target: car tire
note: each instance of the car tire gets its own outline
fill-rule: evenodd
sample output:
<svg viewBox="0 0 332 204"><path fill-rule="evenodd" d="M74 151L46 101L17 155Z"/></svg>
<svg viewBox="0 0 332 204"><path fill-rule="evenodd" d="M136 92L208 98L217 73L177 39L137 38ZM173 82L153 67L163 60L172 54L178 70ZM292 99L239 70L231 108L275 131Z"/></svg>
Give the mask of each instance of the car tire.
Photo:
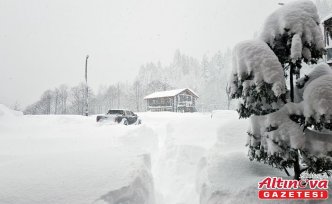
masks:
<svg viewBox="0 0 332 204"><path fill-rule="evenodd" d="M128 125L128 120L126 119L122 119L122 122L120 122L124 125Z"/></svg>
<svg viewBox="0 0 332 204"><path fill-rule="evenodd" d="M96 122L101 122L106 118L103 116L97 116L96 118Z"/></svg>

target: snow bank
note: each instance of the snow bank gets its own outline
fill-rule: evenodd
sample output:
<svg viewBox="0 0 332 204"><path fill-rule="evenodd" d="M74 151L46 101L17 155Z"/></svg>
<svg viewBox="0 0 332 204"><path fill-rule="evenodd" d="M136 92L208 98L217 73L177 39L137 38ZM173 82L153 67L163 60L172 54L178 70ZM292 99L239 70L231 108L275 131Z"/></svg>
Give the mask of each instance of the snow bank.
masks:
<svg viewBox="0 0 332 204"><path fill-rule="evenodd" d="M247 157L244 153L235 152L224 155L216 152L222 152L222 149L215 148L217 149L211 149L208 157L201 161L202 166L199 172L198 172L200 180L197 181L198 187L198 191L200 195L200 204L222 204L245 203L258 203L259 201L257 197L257 182L267 176L284 176L283 172L261 163L249 161Z"/></svg>
<svg viewBox="0 0 332 204"><path fill-rule="evenodd" d="M217 134L216 129L223 123L227 121L230 115L237 118L236 111L228 111L233 113L223 115L220 113L220 118L211 118L209 113L184 113L184 114L161 112L151 112L138 114L143 118L144 124L149 124L158 135L159 147L158 151L152 156L154 183L155 184L156 198L158 204L175 204L186 203L197 204L199 200L199 196L196 191L195 180L196 182L196 170L198 162L205 154L207 148L214 144Z"/></svg>
<svg viewBox="0 0 332 204"><path fill-rule="evenodd" d="M248 120L239 120L236 112L232 111L224 111L224 113L216 111L212 119L218 121L218 120L222 121L217 130L217 139L215 144L209 148L206 155L200 161L197 168L196 190L200 197L200 204L250 203L256 203L260 201L257 198L257 182L265 176L283 176L283 172L280 171L264 164L249 161L247 154L247 150L245 146L245 140L248 123Z"/></svg>
<svg viewBox="0 0 332 204"><path fill-rule="evenodd" d="M217 141L207 152L206 156L202 158L198 164L197 171L196 189L200 196L200 204L213 204L254 203L279 203L279 201L269 200L262 201L257 198L257 183L267 176L288 178L284 172L263 163L259 163L255 161L249 161L247 154L247 150L244 146L246 130L249 120L238 120L235 112L232 113L225 111L226 113L218 112L213 116L213 120L221 120L227 117L227 121L223 121L218 128L217 134ZM266 128L265 124L269 124L284 126L279 131L286 128L291 129L290 133L287 137L292 145L296 146L298 141L302 141L303 147L314 147L325 151L329 146L325 144L324 148L320 146L323 142L318 140L318 137L323 137L323 135L313 135L312 132L306 131L306 136L303 136L303 131L298 124L289 119L289 114L299 113L304 110L294 104L290 103L285 105L282 109L274 113L275 117L268 118L269 115L266 116L254 117L253 124L251 131L260 135L263 130L259 128ZM303 203L303 201L283 200L282 203ZM281 134L272 136L269 140L274 136L274 139L281 138L285 135L279 132ZM323 203L330 203L330 199L319 202ZM298 136L302 136L302 140L294 139ZM299 130L298 134L291 130ZM305 137L312 137L307 141ZM311 139L315 136L315 140ZM331 195L331 190L328 194Z"/></svg>
<svg viewBox="0 0 332 204"><path fill-rule="evenodd" d="M257 91L259 91L260 85L263 82L265 82L272 85L272 89L275 95L275 96L279 96L284 93L285 93L286 89L285 81L282 67L276 56L266 43L262 41L256 40L248 40L237 44L234 49L233 54L233 66L232 73L230 81L231 87L231 94L233 94L237 91L238 85L234 83L237 81L243 82L243 94L245 97L248 88L253 85L257 85Z"/></svg>
<svg viewBox="0 0 332 204"><path fill-rule="evenodd" d="M307 60L311 60L311 53L310 49L312 45L316 50L322 50L324 47L323 38L321 30L319 26L320 21L315 4L311 1L307 0L300 0L298 1L290 2L284 5L277 10L268 17L263 27L260 37L260 39L267 43L273 47L277 46L275 43L275 39L286 33L291 36L293 35L291 49L291 58L294 60L298 60L303 55Z"/></svg>
<svg viewBox="0 0 332 204"><path fill-rule="evenodd" d="M7 203L100 203L155 204L177 204L188 203L192 204L239 203L257 203L257 182L266 175L279 176L285 173L266 165L250 162L246 155L245 139L248 120L239 120L236 111L215 111L213 117L207 113L187 113L183 114L154 112L139 113L145 125L136 126L104 125L96 124L94 117L73 116L69 115L45 116L38 116L26 115L0 124L0 202Z"/></svg>
<svg viewBox="0 0 332 204"><path fill-rule="evenodd" d="M97 201L102 200L109 204L117 204L121 203L132 204L155 204L154 190L153 179L151 173L151 164L150 155L142 155L142 163L139 164L139 167L135 167L136 171L132 172L131 176L132 180L129 185L123 187L119 189L113 190L101 196Z"/></svg>
<svg viewBox="0 0 332 204"><path fill-rule="evenodd" d="M69 115L25 115L21 117L15 117L5 123L0 122L0 198L1 202L10 203L105 203L151 204L198 203L199 197L195 190L196 172L196 166L208 147L214 143L217 136L217 129L221 123L227 122L229 117L237 118L236 112L224 114L220 113L220 117L211 119L210 114L192 113L185 114L171 113L137 113L143 119L143 125L136 125L130 126L97 124L94 117L88 117Z"/></svg>
<svg viewBox="0 0 332 204"><path fill-rule="evenodd" d="M5 118L17 116L22 116L23 114L23 112L19 111L17 111L10 109L6 106L2 104L0 104L0 118Z"/></svg>
<svg viewBox="0 0 332 204"><path fill-rule="evenodd" d="M167 144L162 150L158 159L154 173L155 178L155 182L158 187L159 193L158 198L159 204L193 203L193 204L198 202L199 198L195 188L196 172L197 165L199 161L203 156L206 152L205 148L199 146L189 145L183 145Z"/></svg>
<svg viewBox="0 0 332 204"><path fill-rule="evenodd" d="M144 126L100 125L95 122L95 117L72 116L68 115L38 116L26 115L0 124L0 190L0 201L6 203L94 203L114 203L125 202L129 204L154 204L154 189L151 171L150 153L155 149L154 145L159 145L155 134L151 129ZM140 140L139 148L133 144L133 140Z"/></svg>

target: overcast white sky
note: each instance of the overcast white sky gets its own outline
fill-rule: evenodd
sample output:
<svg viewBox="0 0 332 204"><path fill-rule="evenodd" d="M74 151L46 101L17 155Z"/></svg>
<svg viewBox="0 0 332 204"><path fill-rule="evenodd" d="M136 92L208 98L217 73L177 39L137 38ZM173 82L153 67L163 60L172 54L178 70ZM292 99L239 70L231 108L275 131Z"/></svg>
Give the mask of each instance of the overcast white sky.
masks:
<svg viewBox="0 0 332 204"><path fill-rule="evenodd" d="M0 102L9 106L18 101L23 107L36 101L45 89L54 88L63 83L73 86L83 80L85 55L89 53L89 83L96 92L101 84L109 85L118 81L132 81L136 75L140 66L146 62L159 60L164 64L168 64L172 59L176 48L186 54L200 59L204 54L211 55L218 50L223 50L239 41L252 38L254 34L261 27L265 17L278 7L278 2L288 2L284 0L172 0L95 0L91 1L85 0L0 0Z"/></svg>

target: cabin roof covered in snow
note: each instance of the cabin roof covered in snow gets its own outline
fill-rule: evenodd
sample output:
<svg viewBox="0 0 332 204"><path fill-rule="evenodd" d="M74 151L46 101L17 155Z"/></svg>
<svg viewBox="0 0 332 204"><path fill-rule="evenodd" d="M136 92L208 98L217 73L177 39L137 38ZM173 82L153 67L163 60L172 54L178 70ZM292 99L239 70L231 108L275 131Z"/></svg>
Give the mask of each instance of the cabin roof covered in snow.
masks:
<svg viewBox="0 0 332 204"><path fill-rule="evenodd" d="M186 90L190 91L191 93L197 97L199 96L195 93L195 92L188 88L181 88L183 89L178 89L165 91L155 92L144 97L144 99L159 98L166 97L170 97L175 96Z"/></svg>

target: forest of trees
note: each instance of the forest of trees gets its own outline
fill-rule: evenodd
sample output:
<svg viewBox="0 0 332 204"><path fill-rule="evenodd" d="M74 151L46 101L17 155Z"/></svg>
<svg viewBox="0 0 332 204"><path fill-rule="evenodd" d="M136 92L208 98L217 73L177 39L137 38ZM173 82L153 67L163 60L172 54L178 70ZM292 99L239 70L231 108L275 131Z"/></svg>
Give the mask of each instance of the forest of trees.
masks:
<svg viewBox="0 0 332 204"><path fill-rule="evenodd" d="M233 109L237 107L230 103L229 96L226 91L227 89L227 80L231 67L232 51L229 49L224 52L220 51L210 57L204 55L201 60L196 59L186 55L177 50L172 61L169 65L164 66L159 62L156 63L152 62L142 65L135 80L131 83L126 82L116 82L108 86L101 86L97 92L89 88L89 114L103 113L112 108L127 108L136 111L145 111L144 95L145 96L156 91L161 91L176 88L190 88L200 95L197 106L198 111L210 111L216 109ZM26 114L84 114L84 94L85 84L82 83L74 87L69 87L64 84L52 90L46 90L41 96L39 100L25 109ZM316 4L320 18L323 18L332 12L332 1L322 0L316 0Z"/></svg>
<svg viewBox="0 0 332 204"><path fill-rule="evenodd" d="M204 55L201 61L186 55L177 50L171 63L166 66L162 66L160 62L155 63L151 62L141 66L135 80L131 83L118 82L107 86L101 86L97 92L96 92L89 87L89 114L103 113L112 108L126 108L135 111L145 111L145 107L144 96L154 92L179 88L190 88L199 94L200 97L197 106L198 111L210 111L214 109L231 109L226 91L227 82L227 78L231 64L231 49L224 52L218 52L210 57ZM41 96L39 100L25 109L25 114L84 114L84 102L85 84L81 82L78 86L70 87L64 84L52 90L46 90Z"/></svg>

